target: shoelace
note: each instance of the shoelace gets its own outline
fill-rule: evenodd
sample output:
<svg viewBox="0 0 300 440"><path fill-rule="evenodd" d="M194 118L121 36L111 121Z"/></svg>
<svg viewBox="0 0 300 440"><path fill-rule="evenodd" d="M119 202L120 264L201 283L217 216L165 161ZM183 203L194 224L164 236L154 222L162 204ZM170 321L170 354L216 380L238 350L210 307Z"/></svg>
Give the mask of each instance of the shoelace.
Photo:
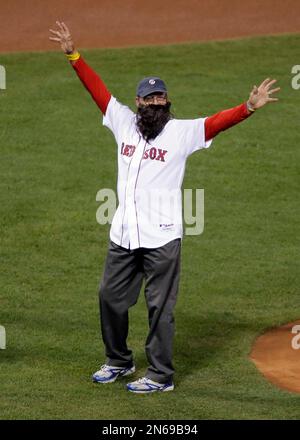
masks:
<svg viewBox="0 0 300 440"><path fill-rule="evenodd" d="M108 371L109 370L108 366L104 364L104 366L103 364L100 368L100 370L102 370Z"/></svg>
<svg viewBox="0 0 300 440"><path fill-rule="evenodd" d="M117 367L113 367L105 364L101 366L100 369L100 370L111 371L111 369L113 369Z"/></svg>
<svg viewBox="0 0 300 440"><path fill-rule="evenodd" d="M144 377L139 379L138 378L137 383L147 383L148 380L150 380L145 377Z"/></svg>

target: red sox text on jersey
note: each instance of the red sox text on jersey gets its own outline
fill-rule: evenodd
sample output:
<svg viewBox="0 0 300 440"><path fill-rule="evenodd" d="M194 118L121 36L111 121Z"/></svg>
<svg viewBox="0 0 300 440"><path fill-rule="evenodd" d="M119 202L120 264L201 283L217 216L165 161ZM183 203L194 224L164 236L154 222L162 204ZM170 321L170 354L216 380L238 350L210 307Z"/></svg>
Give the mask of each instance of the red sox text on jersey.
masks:
<svg viewBox="0 0 300 440"><path fill-rule="evenodd" d="M152 147L144 151L143 159L147 159L156 160L160 161L165 162L165 158L167 151L168 150L163 150L159 148ZM130 157L133 155L136 149L136 146L132 145L126 145L123 141L121 148L121 154Z"/></svg>

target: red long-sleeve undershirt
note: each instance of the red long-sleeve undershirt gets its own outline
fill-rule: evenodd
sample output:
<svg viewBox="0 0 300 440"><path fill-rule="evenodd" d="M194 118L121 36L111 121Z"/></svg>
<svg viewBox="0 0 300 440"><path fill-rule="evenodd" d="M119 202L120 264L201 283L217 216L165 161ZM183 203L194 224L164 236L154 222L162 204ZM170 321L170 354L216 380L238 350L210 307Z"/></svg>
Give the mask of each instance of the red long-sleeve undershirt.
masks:
<svg viewBox="0 0 300 440"><path fill-rule="evenodd" d="M105 114L111 95L106 86L98 74L95 73L91 67L87 65L81 55L77 61L72 63L72 65L78 76L85 87L91 95L93 99L103 114ZM249 112L245 102L235 107L221 111L205 119L205 140L207 141L215 137L219 133L235 125L249 117L252 113Z"/></svg>

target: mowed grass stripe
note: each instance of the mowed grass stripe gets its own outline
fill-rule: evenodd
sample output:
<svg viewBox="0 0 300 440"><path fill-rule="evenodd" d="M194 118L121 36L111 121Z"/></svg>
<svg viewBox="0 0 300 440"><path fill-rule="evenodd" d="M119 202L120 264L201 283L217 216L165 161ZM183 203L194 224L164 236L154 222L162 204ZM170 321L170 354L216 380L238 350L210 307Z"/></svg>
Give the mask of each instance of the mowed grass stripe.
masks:
<svg viewBox="0 0 300 440"><path fill-rule="evenodd" d="M265 381L248 358L253 339L266 328L299 318L298 220L299 214L298 178L299 172L299 114L300 92L291 88L291 67L299 62L299 35L289 35L200 44L105 50L81 50L87 62L100 74L114 95L134 110L135 85L144 76L159 75L168 83L173 111L178 119L206 116L246 101L250 89L266 77L275 77L282 88L280 103L263 109L246 121L217 137L210 149L193 154L187 162L184 188L205 188L205 227L202 236L185 236L183 245L181 287L175 312L176 330L174 350L175 392L138 397L125 391L126 378L109 386L91 384L90 375L105 360L99 327L97 290L107 249L109 226L99 226L96 221L96 192L102 188L115 188L117 164L115 141L109 131L103 127L101 114L60 52L7 54L0 57L7 73L7 90L1 93L0 119L1 171L0 191L1 261L0 323L7 329L7 350L0 350L0 419L160 419L299 418L300 396L279 390ZM142 291L138 303L131 311L128 344L134 351L138 370L133 378L143 375L147 366L144 348L148 327L145 301Z"/></svg>

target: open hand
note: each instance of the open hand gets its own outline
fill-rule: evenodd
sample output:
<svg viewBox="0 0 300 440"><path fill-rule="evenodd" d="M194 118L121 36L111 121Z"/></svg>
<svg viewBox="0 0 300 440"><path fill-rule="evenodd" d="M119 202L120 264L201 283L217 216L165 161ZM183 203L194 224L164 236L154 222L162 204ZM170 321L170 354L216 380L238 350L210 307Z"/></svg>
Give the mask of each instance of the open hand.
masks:
<svg viewBox="0 0 300 440"><path fill-rule="evenodd" d="M75 50L71 35L69 30L65 23L63 22L56 21L57 27L58 25L58 30L54 30L50 29L49 30L54 36L49 37L50 40L57 42L59 42L64 53L70 54L74 52Z"/></svg>
<svg viewBox="0 0 300 440"><path fill-rule="evenodd" d="M252 108L257 109L264 106L265 104L278 101L278 98L271 98L270 95L279 91L281 87L273 88L275 89L270 89L271 87L277 80L274 79L272 80L268 78L261 83L259 87L255 85L252 90L250 94L248 102Z"/></svg>

